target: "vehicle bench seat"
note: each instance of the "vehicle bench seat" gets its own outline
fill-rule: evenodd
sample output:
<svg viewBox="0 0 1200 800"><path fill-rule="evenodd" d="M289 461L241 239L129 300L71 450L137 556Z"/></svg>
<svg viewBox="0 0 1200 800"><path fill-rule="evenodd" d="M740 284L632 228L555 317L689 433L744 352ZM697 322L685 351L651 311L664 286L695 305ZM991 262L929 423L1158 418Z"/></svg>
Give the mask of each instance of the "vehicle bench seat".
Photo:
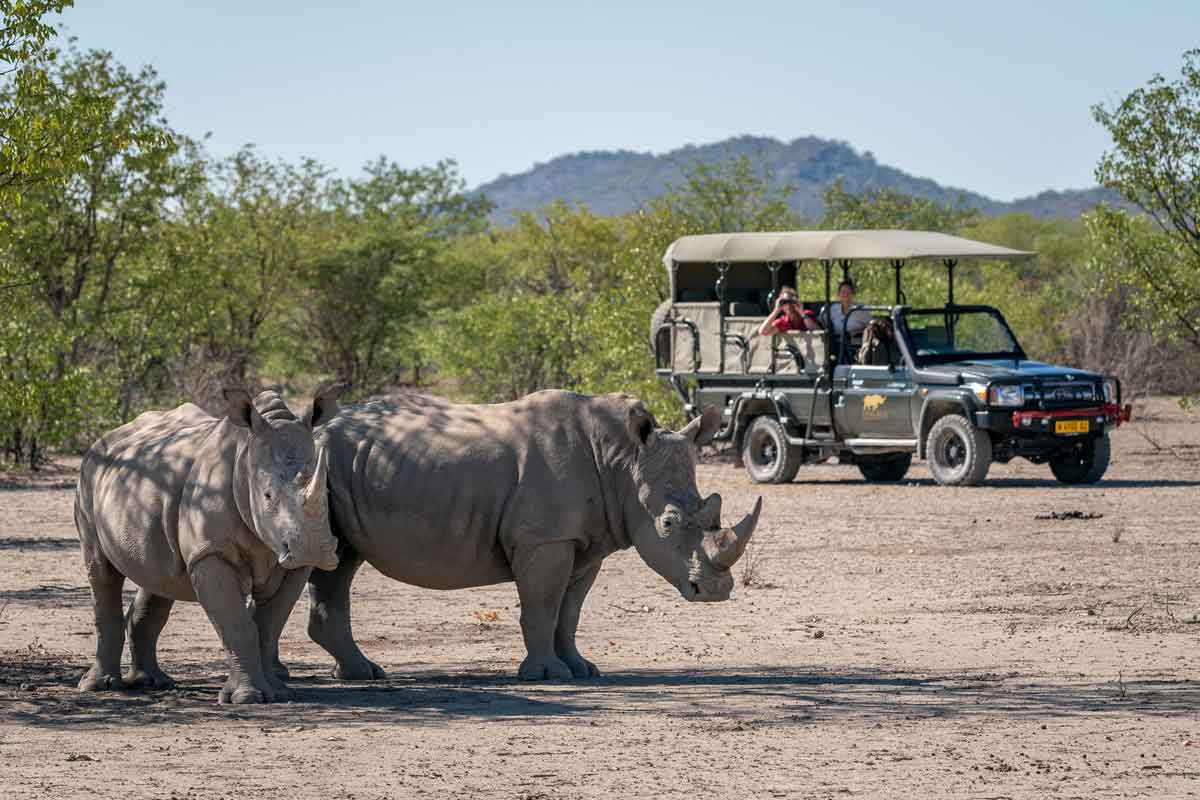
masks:
<svg viewBox="0 0 1200 800"><path fill-rule="evenodd" d="M720 345L720 304L716 302L676 302L673 307L676 318L689 321L696 326L699 333L700 372L718 373L719 369ZM693 358L694 348L692 330L685 326L677 325L672 328L672 358L674 371L678 373L689 373L693 371Z"/></svg>
<svg viewBox="0 0 1200 800"><path fill-rule="evenodd" d="M825 350L824 333L817 331L796 331L776 335L780 338L780 350L775 355L775 374L800 374L800 369L795 358L786 346L791 345L804 361L804 373L811 374L818 372L824 360ZM727 333L743 336L749 345L748 374L766 374L770 372L772 357L772 336L757 336L757 331L766 317L726 318ZM735 341L726 341L726 374L743 374L740 346Z"/></svg>

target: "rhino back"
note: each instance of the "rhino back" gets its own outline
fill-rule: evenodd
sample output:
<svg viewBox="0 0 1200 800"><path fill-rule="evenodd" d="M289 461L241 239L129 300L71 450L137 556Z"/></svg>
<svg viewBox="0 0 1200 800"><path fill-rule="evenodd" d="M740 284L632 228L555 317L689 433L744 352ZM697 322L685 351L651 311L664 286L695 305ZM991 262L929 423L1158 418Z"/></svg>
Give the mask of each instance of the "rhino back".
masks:
<svg viewBox="0 0 1200 800"><path fill-rule="evenodd" d="M453 589L512 580L509 560L514 547L539 541L575 539L584 550L604 534L606 516L594 456L583 417L586 398L563 392L542 392L515 402L495 405L467 405L416 395L344 409L329 426L331 513L334 528L376 568L395 579L430 588Z"/></svg>
<svg viewBox="0 0 1200 800"><path fill-rule="evenodd" d="M178 523L181 498L197 458L206 451L205 443L222 422L189 403L167 412L148 412L101 438L91 447L82 460L77 498L77 515L86 556L88 546L97 547L122 574L153 593L177 599L194 599L178 540Z"/></svg>

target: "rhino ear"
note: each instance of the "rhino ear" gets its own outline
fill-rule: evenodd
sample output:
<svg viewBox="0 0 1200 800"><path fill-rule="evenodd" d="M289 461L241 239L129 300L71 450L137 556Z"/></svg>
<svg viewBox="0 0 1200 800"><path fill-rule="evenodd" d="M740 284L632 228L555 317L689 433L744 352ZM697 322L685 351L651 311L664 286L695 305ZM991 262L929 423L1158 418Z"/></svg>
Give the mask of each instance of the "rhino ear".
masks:
<svg viewBox="0 0 1200 800"><path fill-rule="evenodd" d="M249 428L258 433L268 429L269 425L261 416L254 406L252 397L246 389L236 388L225 388L222 393L227 405L227 415L231 422L240 427Z"/></svg>
<svg viewBox="0 0 1200 800"><path fill-rule="evenodd" d="M710 443L720 428L720 413L713 405L704 408L700 416L693 420L679 433L692 440L695 446L699 447Z"/></svg>
<svg viewBox="0 0 1200 800"><path fill-rule="evenodd" d="M347 383L340 381L333 381L319 385L315 393L312 405L305 416L305 421L311 429L327 423L338 413L338 400L347 387Z"/></svg>
<svg viewBox="0 0 1200 800"><path fill-rule="evenodd" d="M633 402L629 408L627 424L629 434L641 448L650 444L657 426L653 416L640 402Z"/></svg>

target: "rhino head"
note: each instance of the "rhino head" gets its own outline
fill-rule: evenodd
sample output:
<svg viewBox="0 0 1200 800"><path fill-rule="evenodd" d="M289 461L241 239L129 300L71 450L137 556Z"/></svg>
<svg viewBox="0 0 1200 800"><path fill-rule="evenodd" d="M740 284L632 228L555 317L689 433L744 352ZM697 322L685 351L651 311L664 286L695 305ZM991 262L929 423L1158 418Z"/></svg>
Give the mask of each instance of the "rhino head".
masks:
<svg viewBox="0 0 1200 800"><path fill-rule="evenodd" d="M746 549L755 528L762 504L760 496L753 510L731 528L721 528L721 497L716 493L702 499L697 488L695 473L697 448L711 441L719 426L719 411L710 407L679 432L658 428L649 412L639 403L633 403L629 413L629 433L638 445L633 475L638 497L627 523L635 548L646 563L680 591L687 601L720 601L728 599L734 583L730 569Z"/></svg>
<svg viewBox="0 0 1200 800"><path fill-rule="evenodd" d="M254 401L244 389L225 390L229 419L236 425L249 429L250 435L240 450L235 471L235 494L242 517L257 535L278 557L279 566L289 569L308 567L330 570L337 567L336 541L329 523L327 480L328 461L327 448L315 440L314 429L330 420L337 412L341 384L334 384L319 389L310 409L302 418L297 418L275 392L264 392Z"/></svg>

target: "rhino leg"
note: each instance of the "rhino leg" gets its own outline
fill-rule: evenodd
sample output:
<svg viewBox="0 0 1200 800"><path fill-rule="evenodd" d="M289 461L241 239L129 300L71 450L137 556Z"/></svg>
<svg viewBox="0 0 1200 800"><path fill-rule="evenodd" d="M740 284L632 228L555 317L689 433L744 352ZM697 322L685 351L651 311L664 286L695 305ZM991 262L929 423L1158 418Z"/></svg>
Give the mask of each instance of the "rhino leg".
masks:
<svg viewBox="0 0 1200 800"><path fill-rule="evenodd" d="M169 617L174 600L149 593L144 588L139 590L131 605L126 619L131 657L131 671L123 678L130 688L141 689L175 689L175 682L160 669L157 659L157 647L158 639Z"/></svg>
<svg viewBox="0 0 1200 800"><path fill-rule="evenodd" d="M555 641L560 609L571 577L575 548L574 542L552 542L518 550L513 554L512 567L521 605L520 621L527 654L517 673L522 680L568 680L574 676L572 669L556 654Z"/></svg>
<svg viewBox="0 0 1200 800"><path fill-rule="evenodd" d="M237 571L221 557L216 555L201 559L190 568L190 576L199 601L217 632L227 653L229 672L227 680L220 693L219 702L238 704L272 702L275 698L274 688L264 673L261 657L261 644L257 626L246 602L246 597Z"/></svg>
<svg viewBox="0 0 1200 800"><path fill-rule="evenodd" d="M355 681L381 679L385 677L384 670L363 655L353 638L350 614L350 589L355 574L363 562L362 558L350 545L343 545L337 568L331 571L313 570L308 579L310 606L308 633L311 639L335 658L334 676L342 680Z"/></svg>
<svg viewBox="0 0 1200 800"><path fill-rule="evenodd" d="M292 694L284 682L288 676L279 659L279 638L290 614L308 578L309 569L296 569L288 571L273 596L255 607L254 620L258 630L261 650L261 660L266 678L271 684L277 700L287 699ZM284 674L280 675L278 669L283 669Z"/></svg>
<svg viewBox="0 0 1200 800"><path fill-rule="evenodd" d="M122 602L122 589L126 578L99 552L88 553L85 544L85 557L94 605L94 622L97 634L97 646L94 664L78 683L78 691L85 692L125 688L120 672L121 655L124 648L125 629Z"/></svg>
<svg viewBox="0 0 1200 800"><path fill-rule="evenodd" d="M571 669L573 677L578 678L598 677L600 673L596 666L581 655L576 646L576 631L584 601L598 574L601 565L599 561L595 565L573 576L565 592L559 612L554 641L556 655Z"/></svg>

